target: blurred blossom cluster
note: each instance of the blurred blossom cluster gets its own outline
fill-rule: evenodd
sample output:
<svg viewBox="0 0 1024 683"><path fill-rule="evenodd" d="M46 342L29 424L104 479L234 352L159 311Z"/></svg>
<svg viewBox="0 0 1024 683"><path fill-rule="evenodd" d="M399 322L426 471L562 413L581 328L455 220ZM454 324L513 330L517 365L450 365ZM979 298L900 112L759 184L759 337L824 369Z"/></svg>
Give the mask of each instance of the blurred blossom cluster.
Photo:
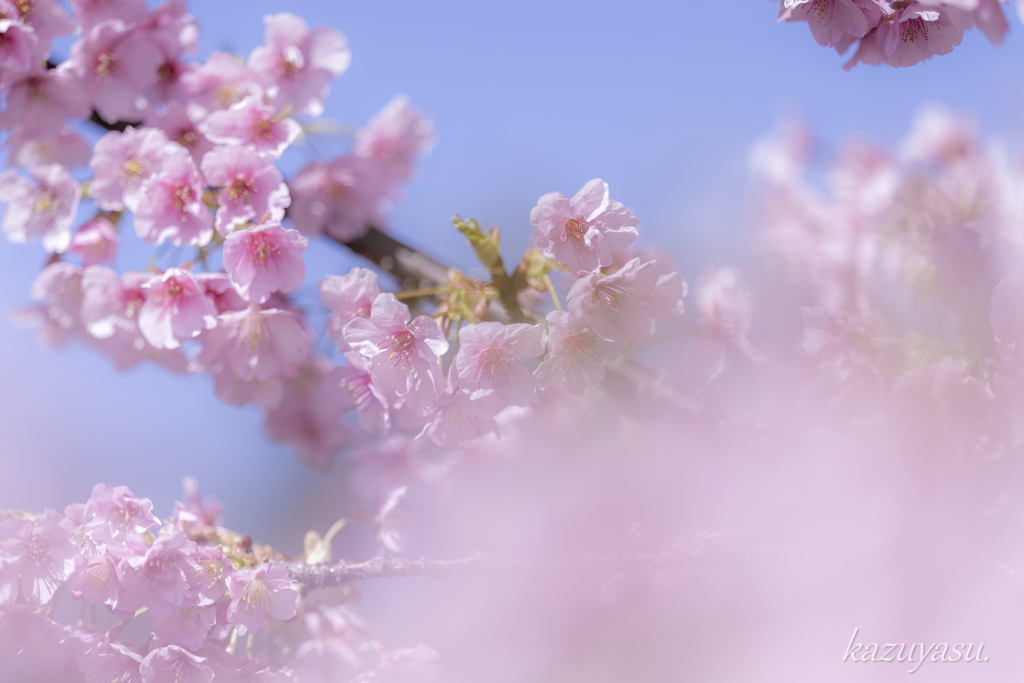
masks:
<svg viewBox="0 0 1024 683"><path fill-rule="evenodd" d="M44 668L69 674L80 671L87 682L209 683L213 680L252 683L317 683L343 675L352 681L433 681L434 653L424 647L389 652L369 635L361 621L345 604L348 598L343 588L299 591L280 554L220 526L223 511L216 501L201 499L193 481L186 481L186 499L164 523L154 516L152 503L126 488L96 485L88 502L68 506L63 516L51 509L40 515L6 512L0 514L0 662L25 650ZM330 558L330 539L314 539L308 551ZM68 616L65 595L82 604L78 620Z"/></svg>
<svg viewBox="0 0 1024 683"><path fill-rule="evenodd" d="M906 397L928 393L943 408L948 429L958 432L982 456L994 459L1017 445L1021 436L1017 417L1020 386L1019 340L1022 248L1024 244L1024 177L1003 146L982 141L971 122L935 105L921 109L909 133L893 152L862 143L850 143L820 172L811 165L814 146L809 132L795 122L759 144L752 155L757 233L762 241L806 293L800 346L805 354L846 393L846 401L862 400L869 406L876 395L890 391Z"/></svg>
<svg viewBox="0 0 1024 683"><path fill-rule="evenodd" d="M449 545L519 558L494 594L446 604L452 612L486 604L490 638L512 642L529 632L576 643L620 639L600 654L611 680L686 680L715 664L723 680L756 680L765 669L830 681L827 650L780 662L792 640L848 639L851 615L875 614L875 627L920 640L930 624L955 624L978 614L999 625L1011 623L992 598L1019 611L1019 576L1024 575L1019 482L1024 426L1024 172L1007 148L983 139L971 122L938 107L924 108L895 150L851 142L823 165L808 128L792 121L753 148L751 216L763 262L745 272L725 264L696 275L693 294L666 254L639 244L640 220L597 178L571 194L545 193L529 214L535 246L506 262L499 229L456 215L453 222L480 264L472 273L449 268L385 234L389 209L436 138L431 123L399 95L353 135L348 153L310 162L286 180L281 157L329 124L317 121L331 80L346 71L350 57L344 36L290 14L267 15L265 42L243 59L220 51L197 61L198 27L180 0L149 9L143 0L74 0L70 16L56 0L0 1L1 121L12 167L0 175L3 232L11 243L40 242L49 259L30 290L35 304L15 316L53 346L77 340L108 356L118 371L151 361L173 372L203 373L224 403L259 407L269 438L288 443L308 465L326 471L341 453L350 490L373 506L305 538L305 554L296 562L221 526L221 510L188 485L185 503L163 522L127 488L97 485L89 501L55 513L0 512L0 662L26 651L54 670L81 671L89 683L433 681L436 655L426 647L386 650L354 614L355 582L303 583L310 567L333 571L332 537L351 520L373 525L374 567L394 559L400 576L430 576L428 561L401 564L411 528L405 495L420 488L453 495ZM784 0L780 19L808 22L818 42L843 51L860 41L852 61L906 66L950 50L972 24L998 43L1008 27L998 1ZM308 252L334 242L374 262L318 280L319 302L301 305ZM749 667L716 651L673 658L683 632L697 651L704 627L755 652ZM600 680L568 663L572 648L549 647L550 670L562 680ZM52 39L74 32L76 39L62 63L49 53ZM155 256L120 269L130 238ZM563 581L546 584L527 571L538 557ZM957 590L966 600L938 611L933 597ZM487 481L512 462L516 473ZM774 614L756 646L750 638ZM82 604L77 620L64 598Z"/></svg>
<svg viewBox="0 0 1024 683"><path fill-rule="evenodd" d="M965 31L976 25L992 43L1000 44L1009 28L1003 7L1007 0L782 0L778 21L807 22L816 41L822 46L833 47L842 55L856 43L857 48L844 68L849 69L860 63L875 65L884 63L896 67L912 66L934 55L947 54L960 44ZM1018 12L1024 17L1024 3L1017 1Z"/></svg>

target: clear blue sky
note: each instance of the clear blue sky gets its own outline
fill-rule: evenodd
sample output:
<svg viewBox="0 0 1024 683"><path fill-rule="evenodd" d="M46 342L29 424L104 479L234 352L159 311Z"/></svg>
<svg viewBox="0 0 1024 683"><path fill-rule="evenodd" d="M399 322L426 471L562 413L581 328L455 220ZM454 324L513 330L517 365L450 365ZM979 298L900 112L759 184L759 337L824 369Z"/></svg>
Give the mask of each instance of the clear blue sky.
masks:
<svg viewBox="0 0 1024 683"><path fill-rule="evenodd" d="M855 132L888 144L900 137L918 103L934 99L974 113L987 131L1018 140L1021 126L1023 30L1016 16L1006 45L995 49L975 30L953 54L906 71L859 67L851 74L840 70L842 59L817 45L804 25L776 25L777 3L760 0L736 2L485 2L216 0L192 4L203 30L203 54L217 47L247 52L262 40L262 14L288 10L345 32L355 53L350 71L337 82L327 105L327 116L359 124L400 91L434 118L441 141L394 216L393 232L449 261L467 263L468 251L448 223L454 210L502 226L510 254L523 249L529 238L529 211L541 194L555 189L570 194L593 176L609 180L614 197L634 210L646 240L668 249L692 282L704 266L742 259L747 150L784 112L800 108L829 144ZM39 347L30 333L18 330L0 318L0 508L55 508L86 499L95 481L129 485L156 502L159 514L168 514L183 476L191 474L228 504L229 524L295 552L306 527L327 527L347 505L339 471L326 478L297 463L286 449L263 441L258 411L228 407L215 400L206 377L179 378L149 367L118 376L103 357L77 346L55 352ZM45 259L39 248L0 244L0 309L6 313L28 302L29 285ZM321 244L316 268L345 272L352 261Z"/></svg>

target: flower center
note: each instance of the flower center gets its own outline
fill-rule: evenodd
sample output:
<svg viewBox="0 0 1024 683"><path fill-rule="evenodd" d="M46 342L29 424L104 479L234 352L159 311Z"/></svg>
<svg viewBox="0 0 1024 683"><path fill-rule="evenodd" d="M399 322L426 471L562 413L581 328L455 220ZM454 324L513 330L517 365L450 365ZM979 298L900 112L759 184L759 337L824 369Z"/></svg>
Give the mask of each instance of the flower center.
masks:
<svg viewBox="0 0 1024 683"><path fill-rule="evenodd" d="M94 63L94 72L98 80L110 80L117 66L118 56L107 48L96 55Z"/></svg>
<svg viewBox="0 0 1024 683"><path fill-rule="evenodd" d="M581 214L574 218L567 219L564 223L563 239L577 246L584 246L584 237L589 228L589 224Z"/></svg>
<svg viewBox="0 0 1024 683"><path fill-rule="evenodd" d="M233 201L238 201L240 198L243 202L248 203L248 198L253 192L254 181L251 179L240 173L235 176L228 189L228 193Z"/></svg>
<svg viewBox="0 0 1024 683"><path fill-rule="evenodd" d="M274 263L278 262L280 254L280 249L275 241L262 233L256 233L251 236L250 245L252 264L255 266L263 266L265 262L269 260Z"/></svg>

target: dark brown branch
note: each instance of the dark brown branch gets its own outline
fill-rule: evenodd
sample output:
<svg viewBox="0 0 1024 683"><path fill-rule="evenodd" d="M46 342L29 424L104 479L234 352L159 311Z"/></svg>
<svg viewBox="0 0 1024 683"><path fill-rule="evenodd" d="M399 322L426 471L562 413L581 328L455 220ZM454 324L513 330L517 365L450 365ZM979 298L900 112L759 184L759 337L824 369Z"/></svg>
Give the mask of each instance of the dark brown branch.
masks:
<svg viewBox="0 0 1024 683"><path fill-rule="evenodd" d="M127 127L142 127L143 121L118 121L111 123L102 118L96 110L92 110L88 120L93 123L109 131L113 131L124 132Z"/></svg>

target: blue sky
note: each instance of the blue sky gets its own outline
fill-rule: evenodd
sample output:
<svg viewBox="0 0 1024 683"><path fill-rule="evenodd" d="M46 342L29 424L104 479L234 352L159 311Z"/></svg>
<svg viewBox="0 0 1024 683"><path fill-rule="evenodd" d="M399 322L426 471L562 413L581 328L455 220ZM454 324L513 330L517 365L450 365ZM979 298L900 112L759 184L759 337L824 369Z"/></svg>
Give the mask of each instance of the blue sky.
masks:
<svg viewBox="0 0 1024 683"><path fill-rule="evenodd" d="M753 141L770 130L780 114L801 110L830 146L852 133L890 144L902 134L920 102L939 101L974 114L986 132L1017 141L1021 131L1023 30L1015 16L1006 44L995 49L975 30L953 54L908 70L859 67L850 74L841 70L842 58L816 45L805 25L776 25L777 3L761 0L737 2L425 2L386 0L358 3L303 0L219 0L192 4L203 31L203 54L217 47L246 52L262 41L262 14L288 10L346 33L354 53L351 70L335 84L325 115L359 125L400 91L434 119L441 140L392 218L393 232L448 262L469 264L469 250L449 225L453 211L502 226L508 253L522 252L530 239L529 212L539 196L554 189L570 195L593 176L608 180L614 196L640 217L643 240L667 249L691 282L706 265L745 260L746 155ZM168 514L185 475L196 475L204 489L227 502L228 523L294 553L306 527L326 528L348 506L340 470L325 478L297 462L286 449L263 440L258 411L236 409L217 402L206 377L173 377L151 366L116 375L105 358L76 345L56 352L38 346L30 333L16 329L0 317L0 508L58 508L87 498L93 483L127 484L155 501L159 514ZM28 289L45 258L39 246L0 245L0 311L6 313L28 302ZM354 262L340 251L318 243L314 269L345 272Z"/></svg>

